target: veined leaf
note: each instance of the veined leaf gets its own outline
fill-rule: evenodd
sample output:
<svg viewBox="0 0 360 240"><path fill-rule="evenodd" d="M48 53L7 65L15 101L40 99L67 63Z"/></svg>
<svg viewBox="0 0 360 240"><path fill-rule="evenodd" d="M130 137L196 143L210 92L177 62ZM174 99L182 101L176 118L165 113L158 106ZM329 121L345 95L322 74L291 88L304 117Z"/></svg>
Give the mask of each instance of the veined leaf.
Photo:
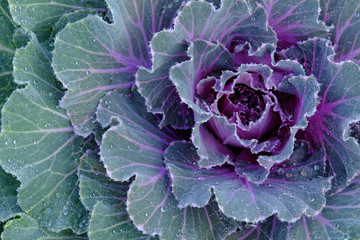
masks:
<svg viewBox="0 0 360 240"><path fill-rule="evenodd" d="M89 239L84 235L79 235L75 234L69 230L65 230L58 233L51 232L37 223L36 220L27 215L23 215L18 218L10 221L5 225L5 229L1 236L3 240L25 239L38 240L45 239L54 240L63 239L80 240L84 240Z"/></svg>
<svg viewBox="0 0 360 240"><path fill-rule="evenodd" d="M209 201L213 192L220 209L226 215L234 218L239 221L252 222L262 221L276 212L282 221L294 222L301 217L303 213L309 216L316 216L325 205L325 193L330 187L330 179L326 178L317 178L310 180L301 176L294 176L288 177L285 175L281 176L276 173L272 174L261 184L256 184L249 182L246 178L238 176L230 166L224 166L220 168L204 169L199 168L196 164L199 159L192 144L185 142L174 142L165 152L166 165L169 169L172 182L172 188L180 207L194 206L195 207L204 207Z"/></svg>
<svg viewBox="0 0 360 240"><path fill-rule="evenodd" d="M175 19L174 28L170 30L165 30L156 34L151 42L152 56L153 65L151 69L140 68L137 74L136 83L140 92L146 99L146 104L153 113L164 113L163 120L159 126L165 126L169 124L177 128L184 129L192 127L194 122L188 108L182 103L178 94L174 86L169 79L169 72L171 67L177 63L188 60L187 51L189 41L198 40L206 40L210 42L220 42L227 48L233 48L238 42L247 41L251 43L255 49L260 46L262 42L275 43L276 39L274 33L267 27L265 10L259 6L251 11L245 1L231 0L222 0L219 9L215 9L213 5L205 1L192 1L186 4L181 10Z"/></svg>
<svg viewBox="0 0 360 240"><path fill-rule="evenodd" d="M109 24L97 16L90 16L84 19L66 26L56 37L53 61L53 67L58 78L68 90L61 102L61 107L66 109L77 134L87 136L93 131L95 111L99 101L108 91L117 89L122 92L127 92L134 83L138 66L151 67L148 44L154 33L170 26L172 18L181 3L180 1L174 4L169 0L163 0L159 1L151 0L122 1L108 0L108 4L114 19L114 24Z"/></svg>
<svg viewBox="0 0 360 240"><path fill-rule="evenodd" d="M286 52L286 56L297 59L303 63L308 75L313 74L317 79L321 87L319 94L322 100L318 105L315 113L312 117L308 119L309 123L305 133L311 137L314 144L320 144L321 148L326 149L326 157L328 169L334 177L334 189L345 187L358 173L360 169L360 161L358 161L360 154L360 150L359 146L355 140L349 136L349 124L360 118L360 70L358 65L350 62L346 62L338 64L331 62L329 59L334 53L328 42L321 39L312 39L302 43L298 48L292 48Z"/></svg>
<svg viewBox="0 0 360 240"><path fill-rule="evenodd" d="M310 217L302 216L301 219L294 223L281 222L276 215L271 217L265 221L254 226L243 229L227 237L226 240L260 240L264 239L279 240L317 239L359 239L360 235L360 223L359 219L360 213L359 201L360 193L360 178L358 177L351 182L351 184L339 193L327 198L326 205L320 214L314 217Z"/></svg>
<svg viewBox="0 0 360 240"><path fill-rule="evenodd" d="M34 32L41 41L47 40L51 32L51 28L56 22L63 14L77 10L85 9L90 10L94 10L100 12L105 12L107 11L105 3L103 0L85 0L83 1L71 0L9 0L10 10L13 18L16 23L21 26L27 31Z"/></svg>
<svg viewBox="0 0 360 240"><path fill-rule="evenodd" d="M53 26L52 29L51 34L49 38L51 40L55 40L55 36L63 29L65 28L68 23L73 23L82 19L86 17L91 14L95 15L94 14L97 12L94 10L88 9L90 10L79 10L72 12L66 13L61 16Z"/></svg>
<svg viewBox="0 0 360 240"><path fill-rule="evenodd" d="M230 231L235 229L239 223L224 216L213 202L201 209L194 208L178 209L176 201L171 191L171 184L163 160L165 150L175 138L170 130L165 128L161 130L157 126L159 121L155 116L147 112L142 98L135 92L131 98L112 92L102 99L97 112L98 120L105 125L109 125L112 120L117 120L120 124L111 127L104 135L101 150L101 158L104 163L110 177L118 181L125 181L135 175L135 179L131 184L128 192L127 207L130 217L138 229L148 234L158 234L163 239L219 239L223 237Z"/></svg>
<svg viewBox="0 0 360 240"><path fill-rule="evenodd" d="M13 22L8 9L8 4L7 0L0 0L0 23L1 21L0 30L0 110L13 90L16 88L16 84L13 83L12 70L13 68L12 61L15 51L15 45L12 40L12 36L16 28L16 24Z"/></svg>
<svg viewBox="0 0 360 240"><path fill-rule="evenodd" d="M351 60L360 65L360 4L358 0L320 0L321 6L321 18L326 24L330 29L330 37L331 41L335 47L335 61L342 61Z"/></svg>
<svg viewBox="0 0 360 240"><path fill-rule="evenodd" d="M16 52L15 61L15 81L19 83L28 83L28 87L13 92L3 109L2 130L0 137L0 161L4 170L16 176L21 184L18 190L18 202L20 206L26 213L34 218L42 225L46 225L50 230L57 231L70 228L79 233L84 232L86 228L87 212L80 202L77 183L77 176L78 158L81 151L82 142L75 134L69 120L64 111L58 107L58 100L61 95L61 90L57 88L50 66L50 55L46 48L41 47L34 37L27 47Z"/></svg>
<svg viewBox="0 0 360 240"><path fill-rule="evenodd" d="M91 152L88 152L80 158L80 165L78 173L80 181L80 192L81 200L88 210L92 211L88 232L89 239L99 240L102 239L106 240L129 239L150 239L151 237L145 235L138 231L127 214L125 202L127 198L128 183L114 182L106 176L106 171L100 163L99 160L95 154Z"/></svg>
<svg viewBox="0 0 360 240"><path fill-rule="evenodd" d="M270 25L276 33L278 40L277 45L282 48L286 48L313 37L327 37L326 27L319 19L319 14L320 8L318 0L256 0L262 2L268 14L268 20Z"/></svg>

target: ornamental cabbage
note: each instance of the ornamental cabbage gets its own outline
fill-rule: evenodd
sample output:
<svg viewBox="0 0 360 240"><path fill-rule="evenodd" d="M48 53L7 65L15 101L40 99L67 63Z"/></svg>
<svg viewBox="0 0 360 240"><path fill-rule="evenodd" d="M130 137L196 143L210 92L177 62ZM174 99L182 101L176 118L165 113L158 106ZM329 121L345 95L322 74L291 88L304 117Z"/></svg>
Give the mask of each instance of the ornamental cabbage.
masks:
<svg viewBox="0 0 360 240"><path fill-rule="evenodd" d="M356 0L81 0L1 0L0 22L4 25L0 29L1 128L0 139L0 230L2 239L185 239L247 239L360 239L360 233L360 66L360 2Z"/></svg>

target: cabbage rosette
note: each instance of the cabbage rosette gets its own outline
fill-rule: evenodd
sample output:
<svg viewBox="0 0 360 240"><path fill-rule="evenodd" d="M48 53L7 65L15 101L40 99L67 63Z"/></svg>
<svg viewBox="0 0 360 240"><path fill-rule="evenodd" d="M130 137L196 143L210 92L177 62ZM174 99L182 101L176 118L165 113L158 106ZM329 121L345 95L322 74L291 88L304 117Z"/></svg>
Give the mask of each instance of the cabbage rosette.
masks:
<svg viewBox="0 0 360 240"><path fill-rule="evenodd" d="M358 124L360 117L360 85L359 50L360 8L357 0L207 0L175 1L171 0L97 1L41 1L10 0L1 2L6 8L0 16L15 21L8 24L12 36L0 37L0 53L3 59L11 57L0 74L0 78L14 78L15 88L2 109L0 144L0 182L11 183L0 195L7 202L4 208L0 203L0 229L2 239L70 238L75 239L215 239L259 239L359 239L360 153ZM13 39L11 45L3 43L7 39ZM32 17L36 11L43 13Z"/></svg>

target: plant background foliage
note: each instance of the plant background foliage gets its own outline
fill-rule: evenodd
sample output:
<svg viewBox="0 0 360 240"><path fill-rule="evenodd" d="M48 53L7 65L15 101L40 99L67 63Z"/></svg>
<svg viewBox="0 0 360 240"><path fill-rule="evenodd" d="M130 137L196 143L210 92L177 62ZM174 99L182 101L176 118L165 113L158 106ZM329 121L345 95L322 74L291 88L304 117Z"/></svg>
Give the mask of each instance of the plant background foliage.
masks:
<svg viewBox="0 0 360 240"><path fill-rule="evenodd" d="M0 233L3 240L26 239L231 239L360 239L360 126L360 0L193 0L0 0L0 97L1 119L0 150ZM265 102L261 109L267 113L250 124L260 131L278 123L280 130L264 141L256 138L260 133L253 134L245 123L226 114L221 108L244 84L253 88L251 94ZM261 98L258 92L265 92Z"/></svg>

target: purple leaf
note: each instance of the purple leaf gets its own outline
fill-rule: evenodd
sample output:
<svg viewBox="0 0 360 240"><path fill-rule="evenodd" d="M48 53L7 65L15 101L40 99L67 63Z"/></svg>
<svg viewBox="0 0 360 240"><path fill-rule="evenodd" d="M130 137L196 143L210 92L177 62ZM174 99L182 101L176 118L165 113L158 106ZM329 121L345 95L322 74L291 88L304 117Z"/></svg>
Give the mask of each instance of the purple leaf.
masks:
<svg viewBox="0 0 360 240"><path fill-rule="evenodd" d="M181 129L193 127L193 122L188 109L183 106L173 84L169 81L169 72L171 67L177 63L188 60L187 54L188 42L195 40L206 40L212 42L219 42L229 49L234 49L238 43L248 41L256 48L260 47L262 42L275 43L276 41L273 31L269 29L266 23L266 14L263 8L259 7L250 10L245 2L236 0L223 0L219 9L215 9L211 4L205 1L191 1L184 6L175 19L174 28L157 33L151 41L152 57L153 64L152 69L140 68L137 74L136 83L140 92L146 99L146 104L153 113L164 113L163 121L160 126L164 126L168 124ZM178 113L180 108L182 114L176 118L170 118ZM178 118L182 120L177 123ZM184 119L188 119L187 123Z"/></svg>
<svg viewBox="0 0 360 240"><path fill-rule="evenodd" d="M360 73L359 66L350 62L346 62L338 64L334 63L329 59L334 53L328 42L321 39L311 39L299 45L299 47L293 48L286 51L285 55L302 62L308 74L314 75L317 79L321 87L319 93L321 100L317 107L315 114L308 119L308 126L302 134L304 138L310 140L315 147L325 149L327 165L329 171L334 177L334 189L344 187L356 176L360 169L360 161L358 161L360 154L360 149L356 141L349 136L349 124L360 118Z"/></svg>

